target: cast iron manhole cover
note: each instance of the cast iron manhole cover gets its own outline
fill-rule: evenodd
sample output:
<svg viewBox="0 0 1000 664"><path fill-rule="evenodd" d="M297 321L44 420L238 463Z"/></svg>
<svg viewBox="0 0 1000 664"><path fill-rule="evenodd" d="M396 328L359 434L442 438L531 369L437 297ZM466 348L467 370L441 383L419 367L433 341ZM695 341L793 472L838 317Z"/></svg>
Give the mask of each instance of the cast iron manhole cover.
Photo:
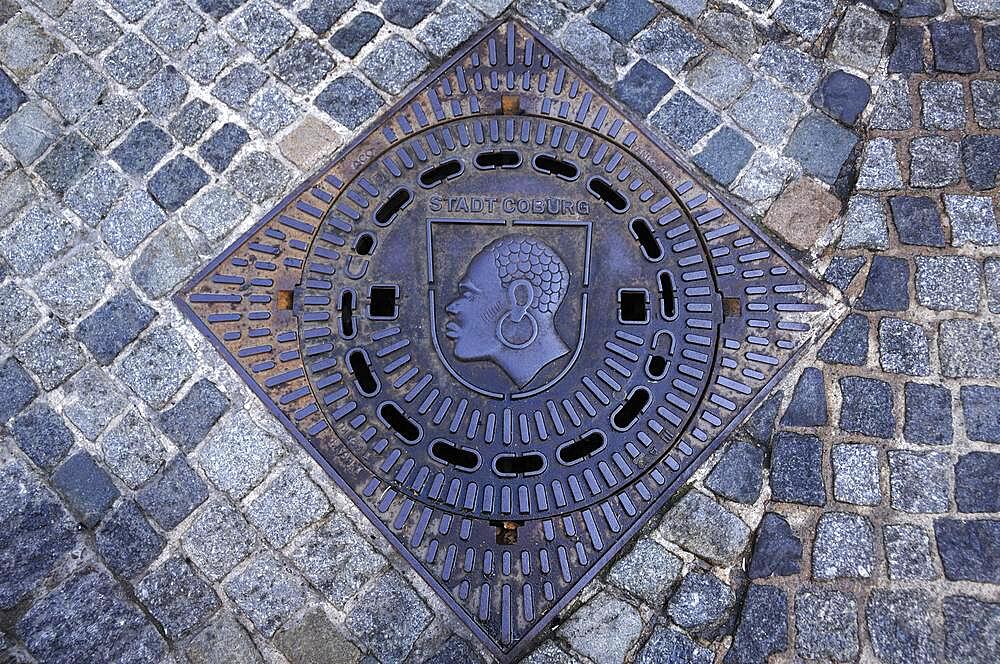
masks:
<svg viewBox="0 0 1000 664"><path fill-rule="evenodd" d="M765 393L816 330L826 296L793 260L714 194L537 34L514 20L491 27L434 73L318 174L307 181L197 276L176 301L293 434L467 625L502 659L512 658L592 579Z"/></svg>

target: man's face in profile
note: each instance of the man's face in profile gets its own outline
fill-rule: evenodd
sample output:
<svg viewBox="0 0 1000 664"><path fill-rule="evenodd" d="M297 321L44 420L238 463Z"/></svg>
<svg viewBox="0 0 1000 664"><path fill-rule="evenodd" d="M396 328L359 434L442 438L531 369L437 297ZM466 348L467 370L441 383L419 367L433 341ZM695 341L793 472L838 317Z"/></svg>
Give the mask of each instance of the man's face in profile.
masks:
<svg viewBox="0 0 1000 664"><path fill-rule="evenodd" d="M446 336L454 341L454 355L458 360L471 360L489 358L501 349L496 336L498 322L508 308L505 304L506 295L498 275L494 259L490 253L484 252L473 258L459 284L459 296L445 308L451 319L446 325Z"/></svg>

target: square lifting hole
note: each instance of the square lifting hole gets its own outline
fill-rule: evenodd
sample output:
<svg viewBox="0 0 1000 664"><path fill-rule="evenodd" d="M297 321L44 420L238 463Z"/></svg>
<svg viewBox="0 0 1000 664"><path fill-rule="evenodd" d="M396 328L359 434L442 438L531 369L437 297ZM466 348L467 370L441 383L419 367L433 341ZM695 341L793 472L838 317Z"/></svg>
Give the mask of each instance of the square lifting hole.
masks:
<svg viewBox="0 0 1000 664"><path fill-rule="evenodd" d="M620 323L629 324L645 324L649 322L649 307L650 299L649 292L645 289L619 289L618 294L618 315Z"/></svg>
<svg viewBox="0 0 1000 664"><path fill-rule="evenodd" d="M397 304L399 291L398 285L375 285L370 288L369 295L369 318L375 320L391 320L396 318L398 314L398 308Z"/></svg>

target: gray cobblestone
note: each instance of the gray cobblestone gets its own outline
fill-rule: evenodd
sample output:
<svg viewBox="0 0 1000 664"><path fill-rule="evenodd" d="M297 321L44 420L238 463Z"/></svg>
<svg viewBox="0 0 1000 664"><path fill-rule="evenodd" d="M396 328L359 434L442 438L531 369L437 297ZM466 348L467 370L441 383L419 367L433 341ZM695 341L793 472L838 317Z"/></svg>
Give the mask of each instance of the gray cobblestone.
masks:
<svg viewBox="0 0 1000 664"><path fill-rule="evenodd" d="M245 412L231 414L216 427L198 452L200 466L211 481L220 489L236 499L241 499L263 480L269 470L282 455L284 450L278 440L259 429Z"/></svg>
<svg viewBox="0 0 1000 664"><path fill-rule="evenodd" d="M991 246L1000 245L1000 228L998 228L993 199L987 196L955 195L944 195L943 199L951 228L953 246L962 246L969 244L984 246Z"/></svg>
<svg viewBox="0 0 1000 664"><path fill-rule="evenodd" d="M363 646L382 660L404 660L421 632L431 620L432 615L421 599L398 573L393 571L382 576L362 592L346 619L345 625L359 636Z"/></svg>
<svg viewBox="0 0 1000 664"><path fill-rule="evenodd" d="M839 247L843 249L867 248L872 249L887 249L889 245L888 223L884 205L880 199L874 196L863 194L856 194L849 199L846 213L844 217L844 226L839 242Z"/></svg>
<svg viewBox="0 0 1000 664"><path fill-rule="evenodd" d="M151 13L148 19L143 26L143 33L154 43L168 52L178 52L188 48L194 43L205 23L202 17L185 3L180 0L168 0Z"/></svg>
<svg viewBox="0 0 1000 664"><path fill-rule="evenodd" d="M919 580L932 580L938 576L932 560L929 536L925 530L915 524L888 524L883 527L884 540L889 576L894 579L910 581Z"/></svg>
<svg viewBox="0 0 1000 664"><path fill-rule="evenodd" d="M312 608L298 619L286 624L282 630L277 633L274 640L275 644L291 664L303 664L325 662L332 664L352 664L357 661L360 655L358 648L340 633L321 608ZM473 652L460 654L456 662L477 662L478 658L469 657ZM442 664L454 661L445 659Z"/></svg>
<svg viewBox="0 0 1000 664"><path fill-rule="evenodd" d="M34 404L11 422L10 429L18 446L37 466L50 471L63 459L73 446L74 436L65 425L59 415L46 404Z"/></svg>
<svg viewBox="0 0 1000 664"><path fill-rule="evenodd" d="M266 552L254 558L248 566L225 583L225 591L238 608L252 621L257 630L268 637L272 637L279 627L307 601L308 590L304 581L293 572L273 554Z"/></svg>
<svg viewBox="0 0 1000 664"><path fill-rule="evenodd" d="M949 377L980 377L987 378L1000 376L1000 328L989 323L972 320L947 320L941 322L938 342L942 373Z"/></svg>
<svg viewBox="0 0 1000 664"><path fill-rule="evenodd" d="M145 191L132 190L125 193L119 203L113 207L100 225L101 236L113 253L120 258L127 256L141 243L143 239L164 222L165 216L163 211Z"/></svg>
<svg viewBox="0 0 1000 664"><path fill-rule="evenodd" d="M949 502L949 494L947 473L948 457L941 452L913 452L898 450L888 451L891 504L893 508L904 512L917 513L939 513L947 511Z"/></svg>
<svg viewBox="0 0 1000 664"><path fill-rule="evenodd" d="M75 332L75 337L84 343L101 365L110 364L153 320L158 315L155 311L140 301L132 291L126 290L113 296L85 319L80 322Z"/></svg>
<svg viewBox="0 0 1000 664"><path fill-rule="evenodd" d="M187 462L183 455L177 454L163 469L159 477L147 484L136 496L138 503L163 530L171 530L181 523L199 505L208 498L207 486Z"/></svg>
<svg viewBox="0 0 1000 664"><path fill-rule="evenodd" d="M832 446L833 487L834 497L839 501L857 505L877 505L883 500L879 482L880 474L879 454L877 446L860 444L840 444Z"/></svg>
<svg viewBox="0 0 1000 664"><path fill-rule="evenodd" d="M638 611L630 605L601 592L581 607L560 627L559 632L575 650L579 651L597 664L610 664L623 661L626 655L637 642L640 635L642 624Z"/></svg>
<svg viewBox="0 0 1000 664"><path fill-rule="evenodd" d="M91 109L104 92L107 85L106 80L97 72L78 54L68 54L56 58L40 73L35 83L36 90L53 104L56 109L63 117L72 122Z"/></svg>
<svg viewBox="0 0 1000 664"><path fill-rule="evenodd" d="M107 432L101 440L101 447L105 464L130 488L137 489L159 471L166 459L167 453L155 431L141 416L137 410L131 409L119 423Z"/></svg>
<svg viewBox="0 0 1000 664"><path fill-rule="evenodd" d="M297 466L293 466L286 469L266 486L261 494L249 504L247 515L251 522L259 528L273 545L279 548L289 543L296 534L305 526L323 517L329 509L329 504L324 494L308 477L304 470Z"/></svg>
<svg viewBox="0 0 1000 664"><path fill-rule="evenodd" d="M195 362L189 345L176 330L166 327L159 327L149 332L135 343L116 369L115 374L141 398L154 408L162 407L194 371Z"/></svg>
<svg viewBox="0 0 1000 664"><path fill-rule="evenodd" d="M953 310L975 312L979 310L980 293L982 286L981 270L977 261L971 258L956 256L918 256L915 260L916 265L915 288L918 302L922 305L937 310Z"/></svg>
<svg viewBox="0 0 1000 664"><path fill-rule="evenodd" d="M234 38L244 44L259 60L264 61L289 40L294 33L294 27L277 9L263 0L252 0L234 14L227 24L227 29Z"/></svg>
<svg viewBox="0 0 1000 664"><path fill-rule="evenodd" d="M870 578L873 572L875 564L874 535L871 523L867 518L859 515L837 512L828 512L821 515L817 525L812 555L812 575L815 580L829 580L841 578Z"/></svg>
<svg viewBox="0 0 1000 664"><path fill-rule="evenodd" d="M386 559L372 547L343 515L335 513L322 524L301 534L290 547L289 557L305 577L317 587L333 605L343 605L380 572L386 565Z"/></svg>
<svg viewBox="0 0 1000 664"><path fill-rule="evenodd" d="M903 184L897 157L895 142L886 138L876 138L867 142L865 146L857 183L857 188L862 189L883 191L903 188Z"/></svg>
<svg viewBox="0 0 1000 664"><path fill-rule="evenodd" d="M225 576L241 562L246 559L255 548L257 543L257 534L238 511L223 499L214 499L206 504L194 518L191 525L181 538L184 550L197 567L210 578L217 581Z"/></svg>
<svg viewBox="0 0 1000 664"><path fill-rule="evenodd" d="M239 623L231 615L225 614L218 617L194 637L184 653L193 664L213 664L224 661L234 664L259 664L262 660L260 653L250 637Z"/></svg>
<svg viewBox="0 0 1000 664"><path fill-rule="evenodd" d="M39 158L52 143L58 138L60 131L59 123L50 116L39 103L28 102L19 107L0 131L0 143L23 165L29 165Z"/></svg>
<svg viewBox="0 0 1000 664"><path fill-rule="evenodd" d="M93 226L100 222L108 213L124 192L127 185L124 177L116 170L108 164L101 163L80 179L67 193L63 202L75 213L89 225Z"/></svg>
<svg viewBox="0 0 1000 664"><path fill-rule="evenodd" d="M962 128L966 122L966 114L964 104L964 92L962 84L956 81L935 81L929 80L922 82L919 86L919 92L922 103L922 126L929 130L948 130Z"/></svg>
<svg viewBox="0 0 1000 664"><path fill-rule="evenodd" d="M104 61L105 71L118 82L130 88L138 88L152 77L163 65L162 59L157 53L154 47L137 35L127 33L105 57Z"/></svg>
<svg viewBox="0 0 1000 664"><path fill-rule="evenodd" d="M905 130L912 127L912 107L909 97L907 81L903 79L889 79L880 86L875 96L872 106L873 110L869 119L869 127L874 129L891 130Z"/></svg>
<svg viewBox="0 0 1000 664"><path fill-rule="evenodd" d="M196 630L219 608L220 602L210 586L196 575L189 565L180 558L172 557L142 578L136 586L136 592L139 599L164 628L168 636L178 638Z"/></svg>
<svg viewBox="0 0 1000 664"><path fill-rule="evenodd" d="M736 122L762 142L771 145L778 145L783 143L792 130L798 118L805 110L805 106L794 97L765 79L758 79L731 109Z"/></svg>
<svg viewBox="0 0 1000 664"><path fill-rule="evenodd" d="M930 603L930 596L923 590L894 590L874 589L869 596L865 614L873 651L882 662L900 663L932 662L937 660L937 645L934 639L930 620L924 608Z"/></svg>
<svg viewBox="0 0 1000 664"><path fill-rule="evenodd" d="M707 630L719 626L728 619L736 601L736 595L730 587L712 575L694 570L687 574L668 602L667 613L673 622L685 629L695 631Z"/></svg>
<svg viewBox="0 0 1000 664"><path fill-rule="evenodd" d="M633 46L640 55L671 72L680 72L689 61L705 52L705 46L681 22L669 16L664 16L655 20L633 40Z"/></svg>
<svg viewBox="0 0 1000 664"><path fill-rule="evenodd" d="M20 12L9 21L0 32L0 59L16 78L23 80L41 70L55 54L63 50L58 40L50 34L27 12Z"/></svg>
<svg viewBox="0 0 1000 664"><path fill-rule="evenodd" d="M63 406L62 412L68 420L74 424L87 439L94 440L121 411L123 407L123 397L109 377L99 368L89 365L76 374L63 388L63 392L67 399Z"/></svg>
<svg viewBox="0 0 1000 664"><path fill-rule="evenodd" d="M883 371L918 376L927 376L930 372L930 357L926 332L920 325L899 319L887 317L879 322L879 343L880 361Z"/></svg>
<svg viewBox="0 0 1000 664"><path fill-rule="evenodd" d="M194 249L190 241L178 224L168 223L156 233L134 262L130 270L134 282L151 298L159 298L169 294L178 283L191 274L198 265Z"/></svg>
<svg viewBox="0 0 1000 664"><path fill-rule="evenodd" d="M188 83L173 65L167 65L155 74L142 88L138 97L143 106L154 116L163 118L168 116L180 107L186 99L189 89Z"/></svg>
<svg viewBox="0 0 1000 664"><path fill-rule="evenodd" d="M96 252L93 247L87 247L54 265L48 272L41 276L36 285L36 291L41 299L49 306L60 319L71 322L93 306L107 290L112 278L111 268Z"/></svg>
<svg viewBox="0 0 1000 664"><path fill-rule="evenodd" d="M40 315L39 311L25 291L12 282L0 285L0 340L8 344L12 345L35 325Z"/></svg>
<svg viewBox="0 0 1000 664"><path fill-rule="evenodd" d="M132 126L133 122L140 112L139 106L126 97L117 95L107 96L83 117L79 124L79 128L82 134L100 148L104 149L127 129Z"/></svg>
<svg viewBox="0 0 1000 664"><path fill-rule="evenodd" d="M797 592L795 599L796 650L800 656L809 659L822 659L827 658L839 661L849 661L857 655L859 649L857 619L857 605L853 596L838 591L804 590Z"/></svg>
<svg viewBox="0 0 1000 664"><path fill-rule="evenodd" d="M639 540L630 552L617 561L611 568L608 574L609 582L627 591L637 598L657 607L681 574L682 560L651 539L645 538Z"/></svg>
<svg viewBox="0 0 1000 664"><path fill-rule="evenodd" d="M24 367L36 375L44 389L50 390L60 385L83 366L85 359L81 348L70 336L66 328L55 320L49 320L16 347L15 354Z"/></svg>
<svg viewBox="0 0 1000 664"><path fill-rule="evenodd" d="M420 74L430 65L427 59L410 43L398 35L392 35L361 61L360 68L371 81L384 90L392 94L399 94Z"/></svg>
<svg viewBox="0 0 1000 664"><path fill-rule="evenodd" d="M740 518L701 492L691 491L669 510L660 525L658 531L664 538L707 560L718 564L733 560L744 551L749 539L749 529Z"/></svg>

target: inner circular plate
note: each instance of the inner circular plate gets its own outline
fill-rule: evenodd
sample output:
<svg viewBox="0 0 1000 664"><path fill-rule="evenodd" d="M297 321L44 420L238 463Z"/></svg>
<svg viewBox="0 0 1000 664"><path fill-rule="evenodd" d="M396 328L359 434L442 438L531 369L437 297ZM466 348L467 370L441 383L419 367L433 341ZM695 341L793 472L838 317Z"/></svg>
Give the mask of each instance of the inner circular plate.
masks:
<svg viewBox="0 0 1000 664"><path fill-rule="evenodd" d="M638 160L595 133L557 121L498 115L456 120L413 135L376 159L346 188L349 205L334 204L309 252L298 311L300 348L309 380L327 420L362 465L397 491L454 512L499 519L528 519L517 504L544 505L546 516L576 510L637 479L667 453L689 421L709 381L716 351L722 307L702 240L674 194Z"/></svg>

